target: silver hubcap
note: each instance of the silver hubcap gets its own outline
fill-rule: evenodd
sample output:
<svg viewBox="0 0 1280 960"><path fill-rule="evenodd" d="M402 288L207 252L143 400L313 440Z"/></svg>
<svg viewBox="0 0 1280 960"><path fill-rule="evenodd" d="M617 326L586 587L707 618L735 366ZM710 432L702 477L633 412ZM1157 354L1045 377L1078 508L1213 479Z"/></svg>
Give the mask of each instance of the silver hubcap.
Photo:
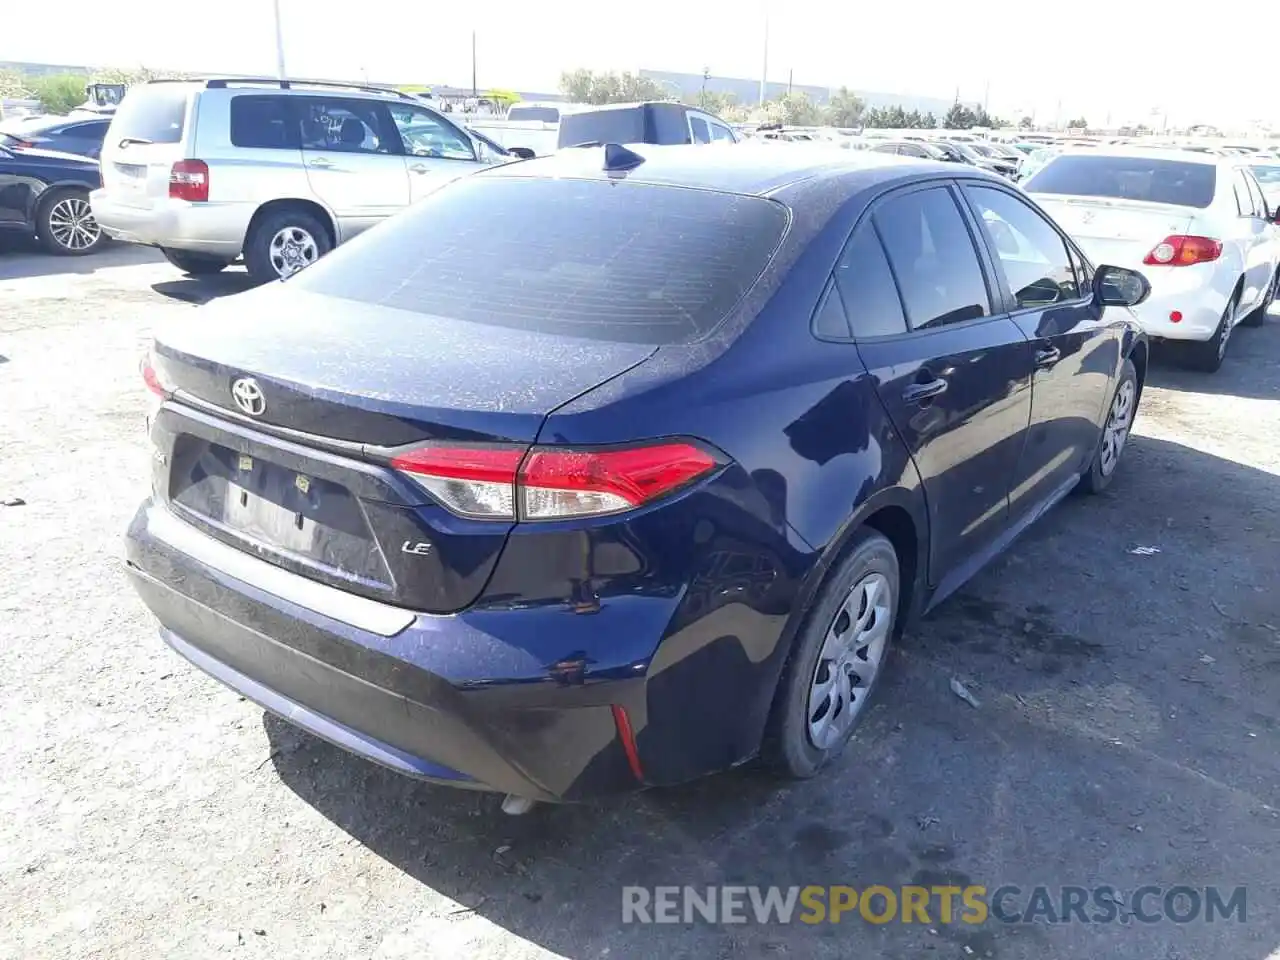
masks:
<svg viewBox="0 0 1280 960"><path fill-rule="evenodd" d="M809 739L816 748L825 750L839 743L849 732L865 704L869 690L880 667L886 649L895 601L887 578L879 573L870 573L856 583L829 626L813 675L807 707Z"/></svg>
<svg viewBox="0 0 1280 960"><path fill-rule="evenodd" d="M55 241L64 248L70 250L84 250L90 248L99 240L101 233L87 200L79 197L67 197L54 204L50 211L48 224L50 233Z"/></svg>
<svg viewBox="0 0 1280 960"><path fill-rule="evenodd" d="M1133 380L1125 380L1118 388L1105 425L1100 458L1100 467L1103 475L1108 476L1113 472L1117 464L1128 435L1132 420L1134 406L1135 388Z"/></svg>
<svg viewBox="0 0 1280 960"><path fill-rule="evenodd" d="M269 247L270 262L281 279L289 276L316 260L319 255L317 243L309 232L301 228L291 226L280 230L273 237Z"/></svg>

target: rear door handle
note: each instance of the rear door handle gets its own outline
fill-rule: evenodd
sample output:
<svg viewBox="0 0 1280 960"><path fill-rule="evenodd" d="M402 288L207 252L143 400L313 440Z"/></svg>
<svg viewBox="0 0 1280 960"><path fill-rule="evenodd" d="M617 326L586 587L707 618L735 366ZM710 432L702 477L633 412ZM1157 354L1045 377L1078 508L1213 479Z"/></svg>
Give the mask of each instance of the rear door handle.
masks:
<svg viewBox="0 0 1280 960"><path fill-rule="evenodd" d="M325 169L326 168L330 168L334 166L333 162L324 157L318 157L310 160L309 165L313 167Z"/></svg>
<svg viewBox="0 0 1280 960"><path fill-rule="evenodd" d="M917 403L937 396L945 392L949 386L947 380L940 378L926 382L913 384L904 390L903 399L909 403Z"/></svg>
<svg viewBox="0 0 1280 960"><path fill-rule="evenodd" d="M427 165L420 163L416 163L409 167L410 171L417 174L424 174L430 172L431 168Z"/></svg>
<svg viewBox="0 0 1280 960"><path fill-rule="evenodd" d="M1061 357L1061 351L1055 347L1049 347L1036 350L1035 356L1035 364L1037 368L1049 368L1058 362Z"/></svg>

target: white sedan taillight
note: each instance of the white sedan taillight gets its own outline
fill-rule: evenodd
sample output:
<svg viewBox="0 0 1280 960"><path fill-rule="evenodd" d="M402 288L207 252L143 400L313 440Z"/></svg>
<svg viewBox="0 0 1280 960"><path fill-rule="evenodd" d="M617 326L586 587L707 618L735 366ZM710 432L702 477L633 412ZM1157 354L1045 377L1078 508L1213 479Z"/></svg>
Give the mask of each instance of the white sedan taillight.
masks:
<svg viewBox="0 0 1280 960"><path fill-rule="evenodd" d="M720 461L699 446L687 441L668 441L622 448L578 449L538 446L528 450L504 445L433 445L397 455L390 464L413 479L448 509L464 517L499 520L550 520L616 514L639 507L675 492L720 467Z"/></svg>

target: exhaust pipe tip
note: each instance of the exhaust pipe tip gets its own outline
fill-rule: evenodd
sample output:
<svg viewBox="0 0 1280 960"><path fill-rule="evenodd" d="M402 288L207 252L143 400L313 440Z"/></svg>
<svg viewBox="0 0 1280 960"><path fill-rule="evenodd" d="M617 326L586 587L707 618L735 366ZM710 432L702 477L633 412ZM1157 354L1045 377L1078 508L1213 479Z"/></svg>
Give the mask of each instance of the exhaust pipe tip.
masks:
<svg viewBox="0 0 1280 960"><path fill-rule="evenodd" d="M508 815L517 816L526 814L532 810L537 801L527 798L518 796L511 794L507 794L504 798L501 805L502 812Z"/></svg>

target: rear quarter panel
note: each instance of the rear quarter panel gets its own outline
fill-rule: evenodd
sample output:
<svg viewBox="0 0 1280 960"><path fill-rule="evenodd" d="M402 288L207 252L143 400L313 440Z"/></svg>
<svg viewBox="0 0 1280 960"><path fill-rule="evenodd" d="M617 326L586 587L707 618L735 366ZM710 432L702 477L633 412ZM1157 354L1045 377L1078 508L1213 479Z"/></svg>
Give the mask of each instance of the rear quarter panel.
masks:
<svg viewBox="0 0 1280 960"><path fill-rule="evenodd" d="M805 608L842 544L872 507L894 502L923 518L922 494L914 466L885 414L854 345L819 342L810 332L810 317L858 210L837 208L837 218L801 249L780 282L761 281L743 306L752 320L731 319L713 340L689 346L662 348L653 359L551 414L538 438L541 443L591 444L687 435L711 443L733 460L732 465L693 492L620 523L603 521L551 529L516 525L487 593L511 597L518 570L533 562L561 569L559 596L538 598L538 602L570 604L638 594L670 596L669 616L645 638L601 637L597 649L574 652L619 674L646 677L628 706L646 772L655 783L676 782L739 762L757 751L783 665Z"/></svg>

